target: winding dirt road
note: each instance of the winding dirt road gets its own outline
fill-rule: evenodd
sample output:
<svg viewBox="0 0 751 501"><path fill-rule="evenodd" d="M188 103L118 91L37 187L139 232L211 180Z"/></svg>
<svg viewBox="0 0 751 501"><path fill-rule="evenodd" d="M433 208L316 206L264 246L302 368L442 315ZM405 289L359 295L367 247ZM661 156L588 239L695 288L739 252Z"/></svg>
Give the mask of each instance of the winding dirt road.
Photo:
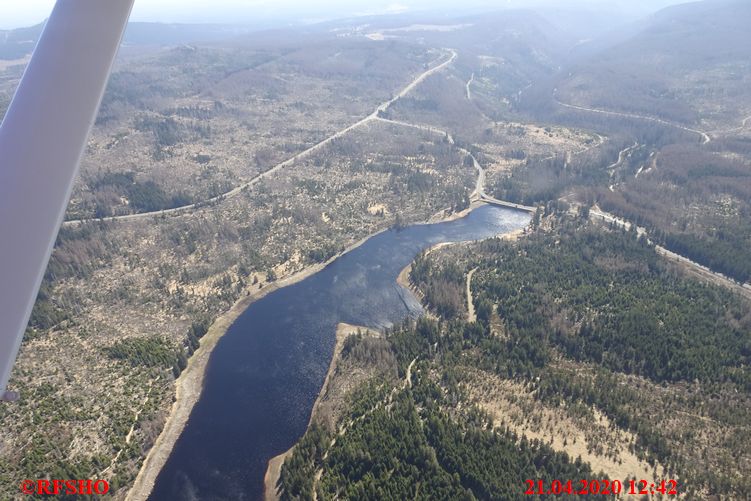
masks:
<svg viewBox="0 0 751 501"><path fill-rule="evenodd" d="M534 212L537 207L533 207L497 199L484 192L485 176L485 171L474 155L468 150L461 147L457 147L459 151L471 158L474 167L478 173L474 191L470 195L470 199L504 207L530 212ZM451 145L455 145L455 141L449 132L435 127L419 124L411 123L378 117L377 119L386 123L413 128L445 136Z"/></svg>
<svg viewBox="0 0 751 501"><path fill-rule="evenodd" d="M467 99L470 100L472 99L471 94L471 84L473 83L475 74L473 72L470 79L467 81L466 86L466 91Z"/></svg>
<svg viewBox="0 0 751 501"><path fill-rule="evenodd" d="M640 146L638 142L634 142L634 144L621 150L619 153L617 161L607 167L606 170L610 171L615 169L622 164L628 154L633 150L634 150Z"/></svg>
<svg viewBox="0 0 751 501"><path fill-rule="evenodd" d="M751 121L751 115L741 120L741 125L730 129L720 130L711 131L711 133L716 134L731 134L736 132L740 132L748 126L748 122Z"/></svg>
<svg viewBox="0 0 751 501"><path fill-rule="evenodd" d="M471 283L472 277L475 272L478 268L474 268L468 272L466 280L467 312L468 310L468 322L476 322L476 314L473 302L473 298L471 290Z"/></svg>

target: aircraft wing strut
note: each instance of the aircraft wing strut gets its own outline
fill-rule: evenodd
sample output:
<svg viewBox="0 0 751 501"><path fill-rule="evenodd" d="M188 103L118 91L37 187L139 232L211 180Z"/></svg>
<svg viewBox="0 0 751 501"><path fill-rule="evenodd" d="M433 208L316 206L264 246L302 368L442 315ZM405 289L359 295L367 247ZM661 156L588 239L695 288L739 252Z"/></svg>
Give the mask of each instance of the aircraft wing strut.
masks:
<svg viewBox="0 0 751 501"><path fill-rule="evenodd" d="M134 0L58 0L36 47L0 128L0 400L13 400L18 396L6 388L68 201L88 135L93 124Z"/></svg>

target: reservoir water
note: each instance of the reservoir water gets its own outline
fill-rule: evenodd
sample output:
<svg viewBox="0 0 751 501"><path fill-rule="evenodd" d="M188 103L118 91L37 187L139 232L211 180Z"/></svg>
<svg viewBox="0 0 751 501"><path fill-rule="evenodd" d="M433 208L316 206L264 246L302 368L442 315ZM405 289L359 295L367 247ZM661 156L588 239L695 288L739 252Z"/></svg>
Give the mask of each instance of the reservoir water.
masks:
<svg viewBox="0 0 751 501"><path fill-rule="evenodd" d="M523 212L483 205L464 218L449 222L411 226L401 230L390 230L372 237L359 247L337 259L321 271L300 282L275 291L251 304L219 341L210 357L202 394L157 481L150 499L154 501L170 500L257 500L263 498L263 479L269 459L289 449L305 431L314 402L321 387L333 352L336 325L341 322L376 328L383 328L423 313L420 304L409 292L396 284L396 276L422 250L438 243L478 240L519 229L528 224L530 216Z"/></svg>

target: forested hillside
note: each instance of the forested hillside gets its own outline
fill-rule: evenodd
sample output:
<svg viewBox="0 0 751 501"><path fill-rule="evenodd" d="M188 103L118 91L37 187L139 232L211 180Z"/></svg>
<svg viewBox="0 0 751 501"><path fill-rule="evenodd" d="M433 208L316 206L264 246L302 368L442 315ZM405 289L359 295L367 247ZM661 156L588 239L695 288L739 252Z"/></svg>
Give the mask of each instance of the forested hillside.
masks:
<svg viewBox="0 0 751 501"><path fill-rule="evenodd" d="M597 204L603 209L645 227L655 242L744 284L751 276L751 235L747 222L751 213L749 183L751 172L749 138L751 119L751 105L748 31L744 23L750 14L748 1L718 0L674 5L630 26L615 44L606 36L585 43L587 57L572 58L553 78L533 82L513 101L516 110L541 121L593 129L609 138L604 145L591 153L537 158L529 155L518 169L490 184L497 197L527 203L545 203L560 199L583 205Z"/></svg>
<svg viewBox="0 0 751 501"><path fill-rule="evenodd" d="M23 396L19 403L0 407L0 499L18 497L18 478L107 478L114 499L125 499L139 472L159 472L146 455L170 456L157 438L195 404L210 351L244 307L295 277L310 273L356 243L386 229L453 218L494 198L539 208L525 234L425 251L404 274L429 315L373 335L353 335L344 344L331 386L341 391L312 425L281 469L279 488L283 499L540 499L546 495L526 495L527 480L676 480L686 499L751 499L751 304L732 292L751 280L751 5L747 0L710 0L675 5L625 26L606 2L565 13L568 2L552 2L551 10L487 5L499 11L414 12L292 25L271 32L231 26L131 23L82 159L81 167L9 387ZM0 31L0 115L7 109L42 27ZM644 229L642 235L590 220L604 211ZM696 262L675 265L656 244ZM671 1L641 0L652 10Z"/></svg>
<svg viewBox="0 0 751 501"><path fill-rule="evenodd" d="M690 2L666 8L640 22L639 30L635 35L570 68L558 82L559 96L564 102L604 109L644 114L688 124L711 124L710 128L719 128L728 123L738 122L748 114L751 97L748 91L750 46L747 35L747 21L751 15L751 5L741 0L715 0L699 2Z"/></svg>
<svg viewBox="0 0 751 501"><path fill-rule="evenodd" d="M415 325L407 324L387 333L404 378L411 360L419 360L406 385L399 380L373 380L360 386L349 403L350 413L340 418L338 435L316 425L310 429L283 467L280 482L283 500L310 499L315 491L317 499L418 499L475 500L545 499L551 496L525 496L529 479L574 479L605 478L600 472L596 474L580 459L556 452L540 441L529 441L506 429L498 429L489 415L473 405L468 405L457 382L452 361L462 353L462 340L473 327L468 324L439 324L429 320L420 320ZM431 347L436 341L439 346L437 356Z"/></svg>
<svg viewBox="0 0 751 501"><path fill-rule="evenodd" d="M691 279L656 255L652 247L634 232L594 227L563 215L547 221L553 229L534 233L516 244L494 240L472 246L457 263L456 255L440 259L430 258L412 272L416 282L427 289L436 276L455 277L457 268L475 268L472 287L481 340L475 364L501 377L533 383L538 401L550 404L584 405L606 414L614 425L636 434L635 449L684 477L690 490L748 495L750 486L742 475L747 461L729 462L729 458L746 454L745 442L747 417L751 411L751 307L746 300L720 288ZM707 428L700 416L711 417L713 425Z"/></svg>
<svg viewBox="0 0 751 501"><path fill-rule="evenodd" d="M634 233L593 225L560 213L543 219L538 230L515 243L498 239L431 252L416 259L409 277L439 321L424 320L389 331L386 336L399 364L400 379L376 379L361 385L335 428L313 427L284 466L281 483L284 499L308 499L314 489L319 499L524 499L521 478L626 478L678 479L680 492L699 499L714 494L739 499L750 496L747 417L751 411L751 305L736 295L688 277L658 256L651 245ZM470 289L478 321L466 322L466 276L474 270ZM403 381L410 365L411 379Z"/></svg>

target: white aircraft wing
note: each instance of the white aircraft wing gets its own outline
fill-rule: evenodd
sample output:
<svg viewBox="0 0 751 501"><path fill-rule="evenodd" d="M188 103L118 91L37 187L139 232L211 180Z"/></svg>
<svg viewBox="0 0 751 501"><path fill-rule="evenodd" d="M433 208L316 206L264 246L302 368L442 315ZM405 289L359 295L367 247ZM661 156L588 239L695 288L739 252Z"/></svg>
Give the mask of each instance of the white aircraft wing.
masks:
<svg viewBox="0 0 751 501"><path fill-rule="evenodd" d="M18 397L6 388L68 201L88 135L92 127L134 0L58 0L36 47L0 128L0 400L10 400Z"/></svg>

